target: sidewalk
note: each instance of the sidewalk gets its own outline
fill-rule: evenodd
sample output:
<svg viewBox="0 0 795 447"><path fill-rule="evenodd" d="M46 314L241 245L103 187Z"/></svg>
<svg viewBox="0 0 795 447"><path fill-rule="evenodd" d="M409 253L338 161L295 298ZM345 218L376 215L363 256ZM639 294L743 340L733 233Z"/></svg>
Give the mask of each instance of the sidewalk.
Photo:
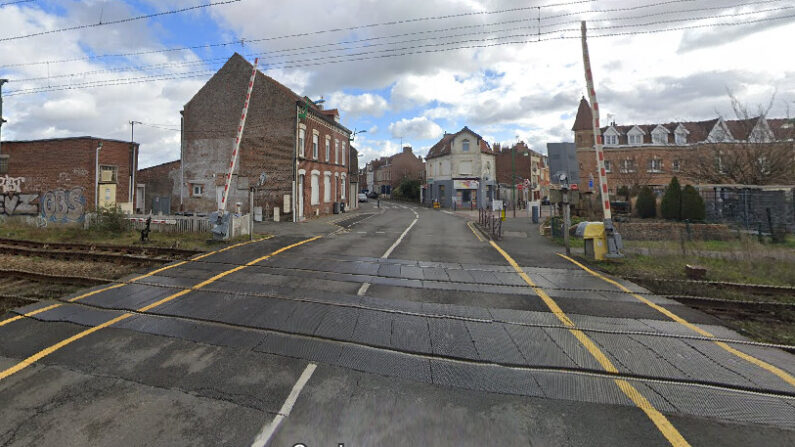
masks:
<svg viewBox="0 0 795 447"><path fill-rule="evenodd" d="M360 207L356 209L347 211L344 213L327 215L311 218L307 218L301 222L292 222L292 216L284 216L280 222L269 221L257 222L254 223L254 234L269 234L281 236L304 236L309 237L322 234L327 235L340 229L334 224L336 221L346 219L359 214L364 210Z"/></svg>

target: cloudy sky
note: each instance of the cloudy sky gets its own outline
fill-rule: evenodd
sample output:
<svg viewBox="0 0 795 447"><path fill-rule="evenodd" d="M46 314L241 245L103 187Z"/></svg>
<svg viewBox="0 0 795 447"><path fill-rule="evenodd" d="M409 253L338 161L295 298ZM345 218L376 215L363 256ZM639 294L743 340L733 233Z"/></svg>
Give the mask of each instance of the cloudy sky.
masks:
<svg viewBox="0 0 795 447"><path fill-rule="evenodd" d="M590 49L602 115L621 124L697 120L733 116L728 91L753 110L772 104L771 116L795 116L795 72L790 47L795 30L795 1L747 0L401 0L305 0L297 3L256 0L222 1L208 8L206 0L0 0L0 78L5 78L3 139L31 139L86 135L129 140L131 119L144 123L135 127L135 139L142 144L140 164L144 167L179 158L179 110L232 53L239 52L250 60L259 57L262 70L296 91L341 110L343 123L351 129L366 130L354 143L366 160L398 152L401 140L421 155L447 131L452 133L467 125L491 142L511 143L518 138L544 153L546 142L572 141L570 130L580 97L585 93L578 21L588 20Z"/></svg>

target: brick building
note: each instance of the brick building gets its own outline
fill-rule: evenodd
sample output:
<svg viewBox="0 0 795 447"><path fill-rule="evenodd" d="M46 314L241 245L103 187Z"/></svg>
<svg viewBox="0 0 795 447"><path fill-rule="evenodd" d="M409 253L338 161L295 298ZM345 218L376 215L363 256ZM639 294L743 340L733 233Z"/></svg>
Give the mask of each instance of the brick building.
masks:
<svg viewBox="0 0 795 447"><path fill-rule="evenodd" d="M173 161L139 170L136 177L137 190L136 213L170 214L179 211L180 160Z"/></svg>
<svg viewBox="0 0 795 447"><path fill-rule="evenodd" d="M737 150L750 143L772 144L782 141L792 141L792 120L757 118L742 120L725 120L721 117L712 120L638 125L618 125L614 122L600 129L604 141L605 167L608 179L609 192L613 195L620 186L648 185L660 193L675 175L697 183L704 183L703 178L687 178L685 165L693 154L706 149L710 152ZM580 189L587 192L589 178L595 178L598 188L591 109L586 99L582 97L573 127L580 177Z"/></svg>
<svg viewBox="0 0 795 447"><path fill-rule="evenodd" d="M255 206L262 206L268 216L276 206L282 214L292 214L292 220L301 220L308 216L332 213L334 202L348 202L349 152L348 148L351 132L340 123L337 109L326 110L258 71L250 100L246 125L241 141L238 163L232 178L228 201L228 211L248 212L250 187L256 185L264 173L265 181L254 197ZM184 141L184 180L187 191L183 200L185 210L206 213L217 210L223 190L252 67L241 55L235 54L225 64L196 94L185 106L183 111Z"/></svg>
<svg viewBox="0 0 795 447"><path fill-rule="evenodd" d="M549 169L547 156L530 149L525 143L520 141L513 146L502 148L498 143L494 145L496 172L497 179L501 187L500 192L500 197L509 201L515 200L512 194L513 185L521 185L517 191L516 198L520 198L525 201L538 201L544 197L543 187L549 184ZM530 184L530 188L526 190L524 186L526 179ZM512 181L513 175L517 176Z"/></svg>
<svg viewBox="0 0 795 447"><path fill-rule="evenodd" d="M93 211L97 204L101 207L118 207L131 212L134 192L135 176L139 144L122 141L86 136L25 141L6 141L2 143L5 172L0 177L0 215L7 216L25 215L30 216L39 216L50 222L83 222L85 212ZM99 197L94 193L99 190Z"/></svg>
<svg viewBox="0 0 795 447"><path fill-rule="evenodd" d="M390 195L391 191L399 186L404 179L423 181L425 173L425 166L421 156L415 156L410 146L405 146L400 153L387 157L383 157L368 164L367 169L370 169L372 173L374 190L380 194Z"/></svg>

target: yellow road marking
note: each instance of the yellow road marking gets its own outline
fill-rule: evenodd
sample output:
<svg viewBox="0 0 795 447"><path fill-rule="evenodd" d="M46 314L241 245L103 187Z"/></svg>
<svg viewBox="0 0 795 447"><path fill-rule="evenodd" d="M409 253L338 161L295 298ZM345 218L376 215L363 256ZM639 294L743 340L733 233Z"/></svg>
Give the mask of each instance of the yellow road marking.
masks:
<svg viewBox="0 0 795 447"><path fill-rule="evenodd" d="M125 313L113 319L94 327L88 329L61 341L21 361L15 365L1 372L0 373L0 381L58 350L86 336L99 330L110 326L134 315L133 313ZM199 289L230 274L250 266L290 249L321 238L321 236L317 236L281 248L269 254L256 259L241 266L237 266L189 288L182 290L156 302L138 309L137 312L145 312L177 298ZM60 306L62 304L57 304L34 312L39 313L54 307ZM245 244L239 244L223 249L224 251Z"/></svg>
<svg viewBox="0 0 795 447"><path fill-rule="evenodd" d="M663 307L632 291L628 288L616 281L606 277L575 260L569 257L559 253L558 255L573 263L592 275L618 287L621 290L631 295L638 300L658 311L668 317L672 320L686 327L703 336L710 338L715 338L715 335L689 322ZM783 370L775 366L757 358L736 349L723 342L715 341L713 343L730 353L751 363L777 376L795 388L795 377Z"/></svg>
<svg viewBox="0 0 795 447"><path fill-rule="evenodd" d="M474 225L472 222L468 221L466 224L477 238L479 240L477 241L483 242L484 240L476 230L474 227Z"/></svg>
<svg viewBox="0 0 795 447"><path fill-rule="evenodd" d="M90 328L72 336L42 350L0 373L0 381L15 373L29 366L35 362L72 343L88 335L132 316L134 314L126 313L97 326Z"/></svg>
<svg viewBox="0 0 795 447"><path fill-rule="evenodd" d="M0 327L15 321L28 317L56 308L62 306L62 304L54 304L49 306L48 306L20 315L10 318L0 322Z"/></svg>
<svg viewBox="0 0 795 447"><path fill-rule="evenodd" d="M506 259L524 281L533 289L552 312L569 330L607 372L618 373L617 369L602 351L587 335L577 328L573 322L562 310L554 300L542 289L535 284L512 257L493 241L489 241L491 245ZM672 446L683 447L690 445L679 432L662 413L657 410L633 385L623 379L613 379L619 388L634 404L646 414Z"/></svg>

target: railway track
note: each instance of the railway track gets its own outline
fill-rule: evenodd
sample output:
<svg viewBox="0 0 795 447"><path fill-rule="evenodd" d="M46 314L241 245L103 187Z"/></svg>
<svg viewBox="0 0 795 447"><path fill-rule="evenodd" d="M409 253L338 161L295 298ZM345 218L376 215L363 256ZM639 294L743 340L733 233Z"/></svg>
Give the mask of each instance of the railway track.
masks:
<svg viewBox="0 0 795 447"><path fill-rule="evenodd" d="M110 245L67 243L54 243L0 238L0 254L3 254L64 260L74 260L96 262L106 262L118 264L149 265L167 263L176 260L184 259L199 253L200 251L159 247L116 246Z"/></svg>

